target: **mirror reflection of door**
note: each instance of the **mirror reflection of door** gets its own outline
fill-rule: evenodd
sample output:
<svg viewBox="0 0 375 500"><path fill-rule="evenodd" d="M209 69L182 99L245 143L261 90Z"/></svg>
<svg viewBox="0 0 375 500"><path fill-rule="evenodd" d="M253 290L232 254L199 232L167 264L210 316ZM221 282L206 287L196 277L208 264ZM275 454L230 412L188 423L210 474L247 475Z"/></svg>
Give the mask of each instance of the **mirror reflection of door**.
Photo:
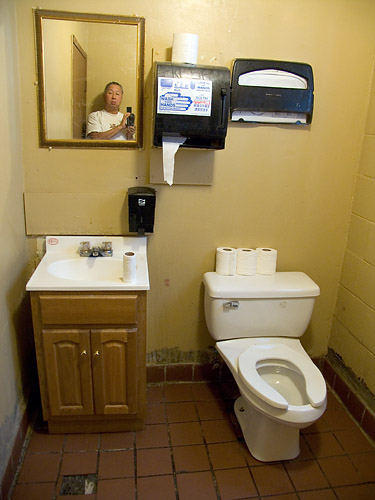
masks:
<svg viewBox="0 0 375 500"><path fill-rule="evenodd" d="M72 71L73 106L72 110L73 116L72 118L73 122L73 139L81 139L85 138L86 128L87 87L87 55L79 43L76 37L73 34L72 49L73 58Z"/></svg>

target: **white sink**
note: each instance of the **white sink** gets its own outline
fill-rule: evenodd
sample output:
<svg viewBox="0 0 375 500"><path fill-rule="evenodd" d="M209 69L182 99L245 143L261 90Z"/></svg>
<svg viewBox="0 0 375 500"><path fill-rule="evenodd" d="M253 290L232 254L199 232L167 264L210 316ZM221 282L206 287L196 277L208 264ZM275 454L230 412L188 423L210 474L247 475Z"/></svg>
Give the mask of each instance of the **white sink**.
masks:
<svg viewBox="0 0 375 500"><path fill-rule="evenodd" d="M55 237L46 237L46 253L39 264L26 286L26 290L52 290L56 291L61 290L77 291L82 290L119 290L149 290L149 280L147 258L147 237L74 236L57 236ZM107 257L80 257L79 252L80 241L90 241L91 246L100 246L103 241L112 241L113 256ZM123 254L130 251L134 252L136 256L136 279L131 284L123 281Z"/></svg>
<svg viewBox="0 0 375 500"><path fill-rule="evenodd" d="M48 265L47 272L56 278L80 281L92 281L115 280L122 277L122 260L111 257L99 258L64 259L53 262Z"/></svg>

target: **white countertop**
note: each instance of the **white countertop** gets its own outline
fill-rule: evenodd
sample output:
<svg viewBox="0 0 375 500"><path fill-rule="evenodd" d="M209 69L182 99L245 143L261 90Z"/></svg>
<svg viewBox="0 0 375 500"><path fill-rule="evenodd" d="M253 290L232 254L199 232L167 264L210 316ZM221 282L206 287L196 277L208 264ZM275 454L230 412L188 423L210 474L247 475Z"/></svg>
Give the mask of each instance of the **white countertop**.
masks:
<svg viewBox="0 0 375 500"><path fill-rule="evenodd" d="M122 237L114 236L46 236L46 252L26 286L27 291L121 291L150 290L147 256L147 237L131 236ZM105 241L112 241L113 257L80 257L79 250L81 241L90 241L91 247L100 245ZM122 278L123 272L123 254L130 251L134 252L136 257L136 280L131 283L125 283Z"/></svg>

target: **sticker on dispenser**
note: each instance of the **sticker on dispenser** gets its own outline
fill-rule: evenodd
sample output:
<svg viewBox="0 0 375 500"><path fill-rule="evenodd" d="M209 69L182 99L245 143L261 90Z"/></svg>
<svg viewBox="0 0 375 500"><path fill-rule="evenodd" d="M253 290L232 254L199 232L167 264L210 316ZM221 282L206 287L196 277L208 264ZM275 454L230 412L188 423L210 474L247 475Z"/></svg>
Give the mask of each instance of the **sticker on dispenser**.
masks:
<svg viewBox="0 0 375 500"><path fill-rule="evenodd" d="M158 77L158 88L157 113L162 114L190 115L201 116L211 116L212 92L212 81L188 78L178 78Z"/></svg>

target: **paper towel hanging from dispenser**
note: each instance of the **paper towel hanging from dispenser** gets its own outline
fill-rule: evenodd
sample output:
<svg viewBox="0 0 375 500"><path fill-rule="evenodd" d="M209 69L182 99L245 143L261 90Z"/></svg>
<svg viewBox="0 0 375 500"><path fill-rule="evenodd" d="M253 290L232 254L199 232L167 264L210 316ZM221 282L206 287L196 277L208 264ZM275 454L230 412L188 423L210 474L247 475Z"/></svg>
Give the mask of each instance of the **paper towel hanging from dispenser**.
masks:
<svg viewBox="0 0 375 500"><path fill-rule="evenodd" d="M230 111L231 121L257 123L307 124L311 123L313 110L314 88L312 67L305 63L249 59L236 59L233 66L231 88L232 89Z"/></svg>

